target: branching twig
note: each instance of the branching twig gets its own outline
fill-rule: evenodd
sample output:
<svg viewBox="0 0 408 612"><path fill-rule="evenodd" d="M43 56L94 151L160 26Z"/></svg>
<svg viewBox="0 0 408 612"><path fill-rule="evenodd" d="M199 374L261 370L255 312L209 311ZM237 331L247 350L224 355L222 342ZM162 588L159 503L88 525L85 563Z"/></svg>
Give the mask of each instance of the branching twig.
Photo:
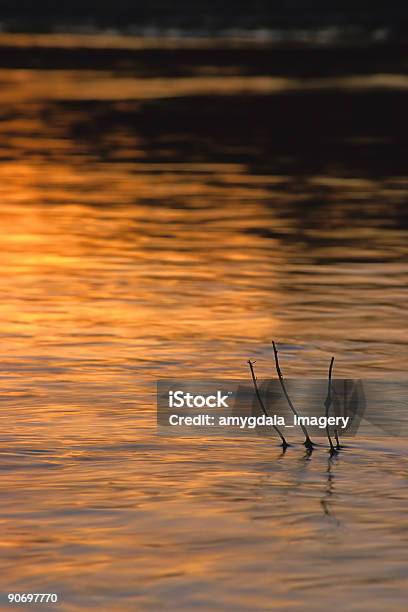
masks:
<svg viewBox="0 0 408 612"><path fill-rule="evenodd" d="M281 386L286 399L288 403L290 408L295 416L299 419L299 415L292 402L288 394L280 368L279 363L278 356L278 352L275 345L275 341L272 341L273 348L275 360L276 369ZM313 447L313 443L311 440L307 430L303 423L299 422L299 424L305 436L304 446L312 451Z"/></svg>
<svg viewBox="0 0 408 612"><path fill-rule="evenodd" d="M257 399L262 411L267 418L269 416L267 412L258 388L257 379L254 371L253 364L255 362L251 362L251 360L248 360L248 364L250 369L252 378ZM275 430L280 437L282 441L282 446L285 450L289 446L285 438L280 430L276 425L272 425Z"/></svg>

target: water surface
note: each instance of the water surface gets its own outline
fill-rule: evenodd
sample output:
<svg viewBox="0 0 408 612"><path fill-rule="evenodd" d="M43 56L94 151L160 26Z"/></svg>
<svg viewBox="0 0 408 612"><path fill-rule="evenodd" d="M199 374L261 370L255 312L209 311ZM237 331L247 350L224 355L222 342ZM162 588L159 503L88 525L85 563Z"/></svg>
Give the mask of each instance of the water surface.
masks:
<svg viewBox="0 0 408 612"><path fill-rule="evenodd" d="M271 338L280 342L282 366L286 375L324 377L332 353L336 356L335 372L341 377L404 378L407 366L407 193L405 131L400 122L407 102L406 77L390 64L380 72L357 78L339 51L339 74L280 74L279 63L240 64L227 50L221 66L213 58L190 65L188 48L170 76L165 49L157 50L151 73L138 55L112 56L110 67L102 71L88 41L88 65L57 65L52 49L47 63L33 67L32 39L6 37L0 45L30 49L14 67L6 59L0 73L3 94L0 103L1 324L2 443L1 568L2 592L59 592L62 609L147 610L169 609L238 610L292 609L403 610L406 606L407 529L407 464L405 440L361 435L332 460L322 447L308 457L300 444L284 454L267 439L159 439L155 429L155 381L162 377L242 378L248 375L246 359L256 358L259 377L272 375ZM47 39L38 42L46 58Z"/></svg>

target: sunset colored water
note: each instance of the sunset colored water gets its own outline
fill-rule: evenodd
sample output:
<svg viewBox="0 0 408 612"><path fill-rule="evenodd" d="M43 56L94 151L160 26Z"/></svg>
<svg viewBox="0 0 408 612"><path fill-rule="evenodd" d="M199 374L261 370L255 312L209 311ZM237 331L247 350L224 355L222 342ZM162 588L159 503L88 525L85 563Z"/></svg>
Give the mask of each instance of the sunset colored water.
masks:
<svg viewBox="0 0 408 612"><path fill-rule="evenodd" d="M268 439L168 439L156 436L155 383L159 378L246 378L248 357L256 359L258 376L273 376L272 337L280 343L282 367L287 375L325 377L331 355L335 355L337 376L402 379L407 371L407 182L402 127L393 119L395 111L407 106L407 79L392 62L377 74L283 74L239 64L232 50L222 66L192 62L189 48L171 75L161 47L163 75L151 57L138 60L137 50L153 47L139 40L126 58L129 40L116 39L122 55L101 71L91 49L85 66L74 55L65 67L58 66L52 49L99 46L77 38L6 36L0 39L0 47L25 49L17 67L0 61L0 331L2 343L1 374L1 592L57 592L62 610L184 610L338 609L347 590L350 610L385 610L403 610L406 606L407 528L407 460L405 439L357 437L332 460L323 447L307 457L300 443L285 454ZM34 66L33 43L48 54L49 66Z"/></svg>

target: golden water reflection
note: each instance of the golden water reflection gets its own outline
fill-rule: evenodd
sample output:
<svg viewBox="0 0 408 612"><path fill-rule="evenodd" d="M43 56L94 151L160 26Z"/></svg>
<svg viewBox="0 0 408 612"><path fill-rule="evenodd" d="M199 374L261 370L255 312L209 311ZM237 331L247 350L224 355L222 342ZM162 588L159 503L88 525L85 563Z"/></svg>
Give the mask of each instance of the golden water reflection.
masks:
<svg viewBox="0 0 408 612"><path fill-rule="evenodd" d="M242 370L247 355L263 351L272 336L301 347L301 354L291 356L292 372L322 373L329 353L336 352L344 374L358 373L365 376L381 368L397 373L405 370L407 357L398 349L404 337L406 287L405 232L395 227L377 227L387 199L394 197L395 186L366 181L327 185L325 218L308 219L309 211L300 220L293 211L305 192L312 192L319 180L305 181L301 196L289 177L246 177L242 166L214 166L205 170L192 166L155 167L152 173L141 164L90 164L83 167L3 164L1 170L2 190L2 316L5 354L16 360L29 348L31 355L60 360L87 358L124 364L147 360L155 365L150 375L155 379L163 367L196 375L215 372L232 377ZM355 222L355 215L362 206L369 207L375 218ZM302 201L298 210L308 205Z"/></svg>
<svg viewBox="0 0 408 612"><path fill-rule="evenodd" d="M247 377L246 359L256 357L259 376L271 374L271 338L281 343L282 365L288 375L323 376L333 353L339 376L403 376L406 370L407 231L405 211L407 180L399 174L375 177L329 173L278 173L264 167L251 169L242 143L242 162L228 158L196 162L187 157L153 160L144 133L118 128L89 139L75 136L74 121L92 122L90 104L53 108L44 88L31 99L29 86L20 98L20 72L2 71L9 88L0 106L0 308L2 407L2 529L0 565L4 590L60 592L63 609L193 609L299 609L311 600L315 610L341 599L345 582L352 586L356 608L401 609L406 558L406 456L403 442L353 440L349 449L331 462L323 450L307 458L299 446L281 457L279 449L262 440L164 440L155 434L154 383L159 377ZM81 85L71 73L59 73L64 93L81 98ZM138 96L152 97L151 83ZM110 149L110 158L104 157L102 144ZM114 98L122 97L119 80ZM40 76L49 88L49 74ZM132 87L144 88L140 78Z"/></svg>

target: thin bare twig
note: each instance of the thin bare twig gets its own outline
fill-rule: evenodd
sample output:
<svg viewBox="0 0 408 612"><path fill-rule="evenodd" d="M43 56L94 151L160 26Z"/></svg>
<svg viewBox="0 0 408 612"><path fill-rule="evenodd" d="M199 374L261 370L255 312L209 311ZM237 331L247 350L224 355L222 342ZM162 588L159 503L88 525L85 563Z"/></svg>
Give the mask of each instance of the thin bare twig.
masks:
<svg viewBox="0 0 408 612"><path fill-rule="evenodd" d="M336 442L336 449L339 450L340 450L340 445L338 433L337 422L334 426L334 434ZM336 413L335 416L337 416Z"/></svg>
<svg viewBox="0 0 408 612"><path fill-rule="evenodd" d="M267 412L258 388L257 380L253 366L254 361L248 360L248 362L251 373L252 378L257 399L262 411L267 418L269 416ZM276 425L272 425L274 429L280 437L282 441L282 446L285 450L289 446L285 438L280 430Z"/></svg>
<svg viewBox="0 0 408 612"><path fill-rule="evenodd" d="M330 435L329 426L327 422L327 419L329 415L329 410L332 403L332 390L331 386L332 372L334 361L334 357L332 357L329 368L328 377L328 387L327 396L325 402L325 406L326 412L325 410L326 422L326 431L330 446L330 450L332 453L336 452Z"/></svg>
<svg viewBox="0 0 408 612"><path fill-rule="evenodd" d="M276 369L281 386L283 392L290 408L295 416L299 419L299 415L292 402L288 394L284 380L280 369L278 357L278 352L274 341L272 341L273 348L275 360ZM299 422L299 424L305 436L304 444L309 450L313 450L313 443L311 440L307 430L303 423Z"/></svg>

